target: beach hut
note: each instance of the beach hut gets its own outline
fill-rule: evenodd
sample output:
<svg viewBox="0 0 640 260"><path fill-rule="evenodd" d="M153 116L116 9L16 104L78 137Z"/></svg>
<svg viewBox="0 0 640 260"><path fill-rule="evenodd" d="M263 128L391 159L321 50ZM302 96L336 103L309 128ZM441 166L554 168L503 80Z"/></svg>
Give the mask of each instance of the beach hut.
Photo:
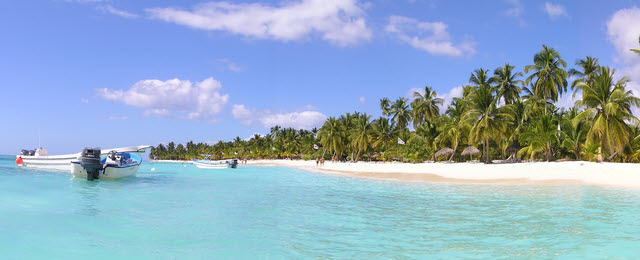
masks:
<svg viewBox="0 0 640 260"><path fill-rule="evenodd" d="M472 159L472 155L480 154L480 150L477 148L473 146L469 146L463 150L461 154L463 156L468 155L470 156L470 160Z"/></svg>
<svg viewBox="0 0 640 260"><path fill-rule="evenodd" d="M440 150L435 153L435 157L439 157L445 155L449 155L455 153L455 151L453 149L446 147Z"/></svg>

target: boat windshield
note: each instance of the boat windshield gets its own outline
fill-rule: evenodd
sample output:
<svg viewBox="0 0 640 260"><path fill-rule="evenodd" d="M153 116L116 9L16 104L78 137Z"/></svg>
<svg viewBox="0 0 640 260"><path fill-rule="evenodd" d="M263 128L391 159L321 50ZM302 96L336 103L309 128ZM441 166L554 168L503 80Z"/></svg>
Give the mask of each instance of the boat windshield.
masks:
<svg viewBox="0 0 640 260"><path fill-rule="evenodd" d="M116 164L123 165L136 164L140 164L142 160L141 156L138 155L134 153L115 153L114 156L116 159L114 162L112 159L111 161L109 157L110 155L102 159L101 162L103 164L107 163L108 158L109 162L118 163Z"/></svg>

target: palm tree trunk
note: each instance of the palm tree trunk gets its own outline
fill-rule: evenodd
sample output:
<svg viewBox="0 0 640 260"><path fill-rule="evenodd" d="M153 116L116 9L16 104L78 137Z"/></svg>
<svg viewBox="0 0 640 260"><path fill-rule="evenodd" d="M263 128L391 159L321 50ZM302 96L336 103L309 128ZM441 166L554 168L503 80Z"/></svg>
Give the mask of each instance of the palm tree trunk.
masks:
<svg viewBox="0 0 640 260"><path fill-rule="evenodd" d="M456 149L457 150L458 145L457 142L453 149L454 151L450 157L449 160L450 161L452 160L455 154Z"/></svg>
<svg viewBox="0 0 640 260"><path fill-rule="evenodd" d="M551 155L551 151L550 142L547 142L546 157L548 163L550 160Z"/></svg>
<svg viewBox="0 0 640 260"><path fill-rule="evenodd" d="M490 162L489 149L488 144L489 146L489 138L485 138L485 151L486 149L485 156L486 154L485 159L486 157L485 162L485 163L489 163Z"/></svg>

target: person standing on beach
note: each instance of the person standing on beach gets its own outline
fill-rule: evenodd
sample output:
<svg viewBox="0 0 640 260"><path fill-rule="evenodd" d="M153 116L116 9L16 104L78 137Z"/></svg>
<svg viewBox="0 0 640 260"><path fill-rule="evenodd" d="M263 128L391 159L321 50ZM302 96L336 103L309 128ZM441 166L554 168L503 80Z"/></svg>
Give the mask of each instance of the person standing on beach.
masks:
<svg viewBox="0 0 640 260"><path fill-rule="evenodd" d="M321 166L325 165L324 164L325 160L323 157L321 160Z"/></svg>
<svg viewBox="0 0 640 260"><path fill-rule="evenodd" d="M319 163L319 159L317 156L315 160L316 161L316 165L317 167Z"/></svg>

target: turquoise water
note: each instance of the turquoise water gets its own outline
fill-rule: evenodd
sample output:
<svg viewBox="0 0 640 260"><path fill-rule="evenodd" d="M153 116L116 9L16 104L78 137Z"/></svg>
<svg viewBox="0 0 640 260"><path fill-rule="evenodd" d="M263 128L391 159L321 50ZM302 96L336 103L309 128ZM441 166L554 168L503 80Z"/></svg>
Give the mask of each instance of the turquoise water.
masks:
<svg viewBox="0 0 640 260"><path fill-rule="evenodd" d="M2 259L47 258L110 259L161 259L222 258L226 259L339 258L347 259L402 258L640 258L640 190L574 185L543 186L521 185L490 185L393 182L326 175L282 168L240 166L237 170L204 170L172 163L144 163L137 177L118 181L87 182L83 179L73 179L68 173L16 168L11 156L0 156L0 253Z"/></svg>

